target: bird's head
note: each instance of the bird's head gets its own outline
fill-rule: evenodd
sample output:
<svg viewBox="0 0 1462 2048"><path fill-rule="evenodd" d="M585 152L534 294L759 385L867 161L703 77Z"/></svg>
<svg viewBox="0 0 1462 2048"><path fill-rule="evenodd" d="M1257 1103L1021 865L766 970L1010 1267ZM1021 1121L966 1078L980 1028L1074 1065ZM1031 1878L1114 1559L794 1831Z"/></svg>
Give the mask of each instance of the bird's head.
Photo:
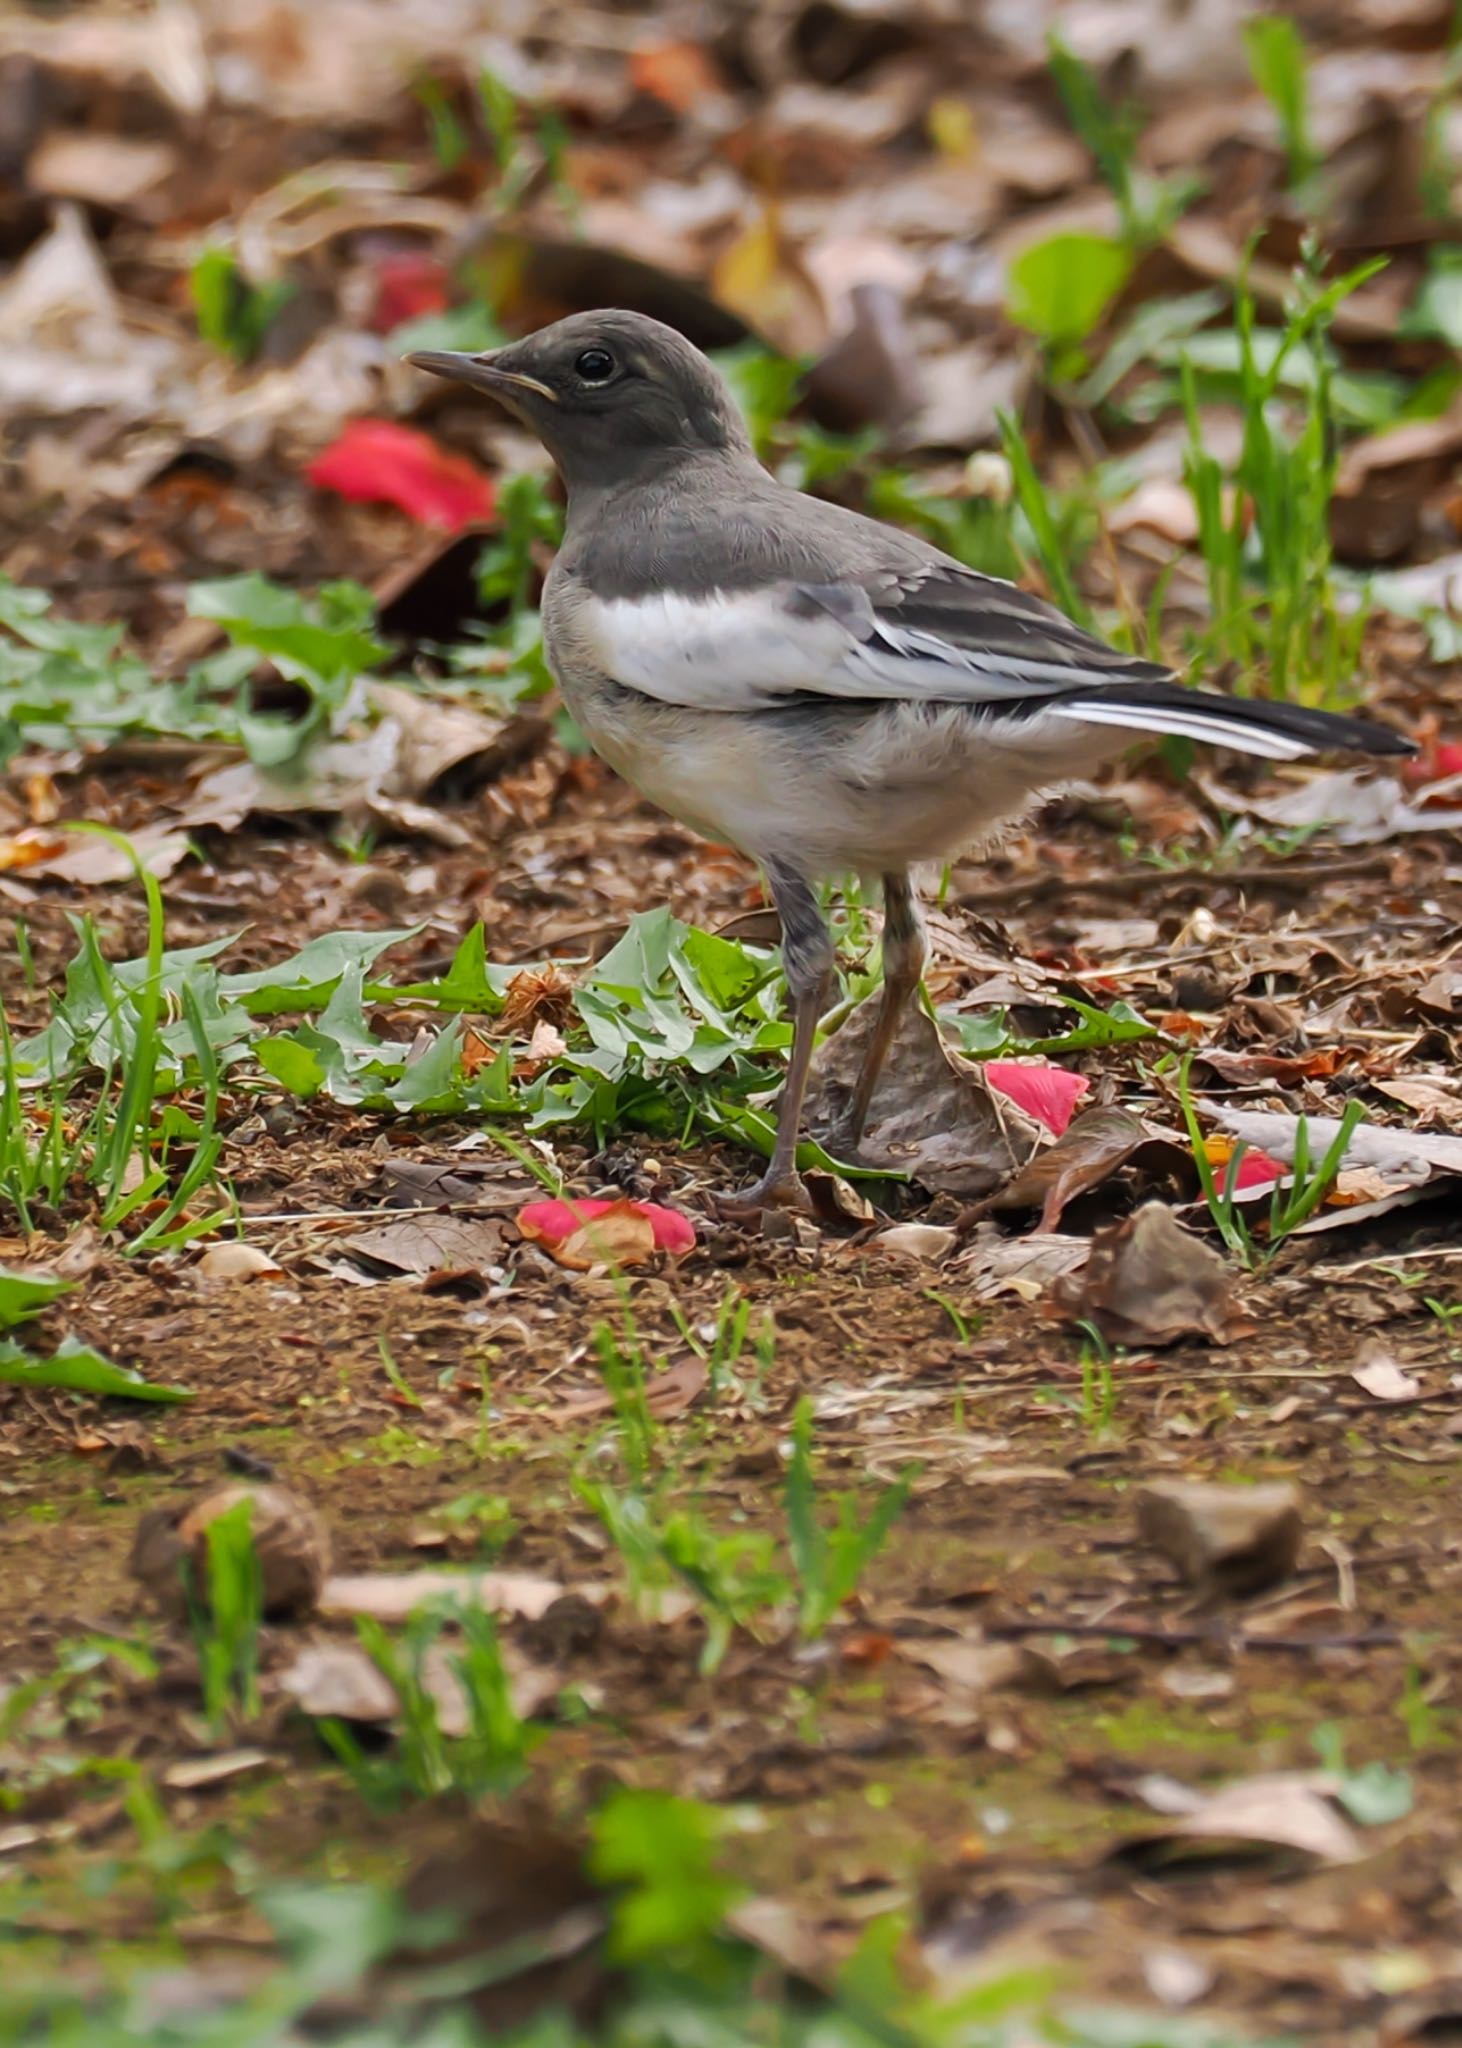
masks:
<svg viewBox="0 0 1462 2048"><path fill-rule="evenodd" d="M407 357L413 365L487 393L541 438L570 487L600 488L654 474L690 453L721 450L751 453L745 426L723 378L702 352L671 327L630 311L604 310L570 316L510 345L477 355L428 351Z"/></svg>

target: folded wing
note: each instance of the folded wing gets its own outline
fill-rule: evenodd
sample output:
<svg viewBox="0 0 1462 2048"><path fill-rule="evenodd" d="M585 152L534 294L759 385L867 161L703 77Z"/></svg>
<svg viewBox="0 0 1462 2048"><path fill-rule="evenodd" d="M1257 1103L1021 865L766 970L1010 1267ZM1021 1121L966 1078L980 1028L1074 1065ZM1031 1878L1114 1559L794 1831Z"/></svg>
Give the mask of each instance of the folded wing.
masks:
<svg viewBox="0 0 1462 2048"><path fill-rule="evenodd" d="M1002 720L1056 720L1208 740L1270 758L1295 758L1332 747L1382 754L1410 752L1409 743L1371 723L1292 705L1221 697L1184 688L1166 668L1107 646L1043 601L999 579L939 563L829 584L788 582L690 597L666 591L632 599L588 600L581 620L603 670L621 685L665 702L708 711L761 711L809 694L848 701L963 704Z"/></svg>

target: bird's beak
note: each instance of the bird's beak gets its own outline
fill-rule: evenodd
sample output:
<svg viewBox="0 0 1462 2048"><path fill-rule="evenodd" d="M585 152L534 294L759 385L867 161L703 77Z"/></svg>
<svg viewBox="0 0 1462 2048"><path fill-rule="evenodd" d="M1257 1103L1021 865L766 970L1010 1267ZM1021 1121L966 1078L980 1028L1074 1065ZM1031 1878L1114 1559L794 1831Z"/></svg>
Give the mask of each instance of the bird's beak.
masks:
<svg viewBox="0 0 1462 2048"><path fill-rule="evenodd" d="M460 382L500 399L510 401L512 393L522 390L557 405L558 396L550 387L533 377L501 367L493 361L493 352L476 355L461 352L423 351L409 354L404 359L419 369Z"/></svg>

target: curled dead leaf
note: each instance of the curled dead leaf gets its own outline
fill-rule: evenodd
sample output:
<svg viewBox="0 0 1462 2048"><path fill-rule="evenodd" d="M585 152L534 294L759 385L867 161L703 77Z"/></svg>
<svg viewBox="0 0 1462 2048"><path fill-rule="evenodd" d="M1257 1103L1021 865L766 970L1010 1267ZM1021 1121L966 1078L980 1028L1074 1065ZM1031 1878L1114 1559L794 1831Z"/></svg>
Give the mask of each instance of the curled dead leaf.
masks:
<svg viewBox="0 0 1462 2048"><path fill-rule="evenodd" d="M1092 1320L1112 1342L1141 1346L1163 1346L1195 1334L1217 1343L1229 1343L1246 1329L1235 1300L1233 1274L1219 1253L1181 1226L1164 1204L1150 1201L1129 1218L1094 1233L1085 1271L1056 1288L1057 1304L1073 1319Z"/></svg>

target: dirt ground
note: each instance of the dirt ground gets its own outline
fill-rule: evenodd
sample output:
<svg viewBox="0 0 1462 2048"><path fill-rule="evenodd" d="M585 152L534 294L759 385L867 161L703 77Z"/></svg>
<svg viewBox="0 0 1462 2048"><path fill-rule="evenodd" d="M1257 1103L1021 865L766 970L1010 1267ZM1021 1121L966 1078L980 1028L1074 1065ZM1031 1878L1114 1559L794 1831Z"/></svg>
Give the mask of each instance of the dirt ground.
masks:
<svg viewBox="0 0 1462 2048"><path fill-rule="evenodd" d="M621 1312L612 1283L566 1273L529 1245L510 1255L511 1284L378 1278L368 1285L331 1244L383 1211L382 1161L453 1162L466 1127L389 1125L352 1111L239 1104L226 1155L248 1232L282 1270L245 1282L201 1278L193 1251L134 1264L103 1246L60 1322L119 1360L196 1390L191 1405L161 1413L32 1392L0 1393L6 1669L43 1672L68 1640L134 1628L147 1609L126 1568L139 1514L236 1466L275 1473L319 1504L342 1572L474 1558L478 1535L439 1511L473 1491L504 1501L492 1563L561 1582L570 1608L563 1631L520 1620L513 1639L593 1708L542 1752L552 1800L571 1813L603 1775L756 1806L764 1824L735 1845L738 1869L836 1956L876 1913L906 1902L947 1967L1055 1957L1082 1995L1143 2003L1177 1977L1210 2010L1339 2044L1443 2008L1459 1933L1455 1780L1459 1345L1421 1295L1452 1299L1460 1250L1447 1201L1301 1240L1245 1288L1246 1334L1118 1359L1110 1414L1083 1413L1079 1334L1023 1300L981 1303L967 1281L829 1231L804 1245L709 1222L693 1259L629 1284L629 1305L648 1356L666 1371L666 1455L717 1525L769 1526L779 1513L780 1444L797 1395L811 1393L829 1485L920 1467L912 1501L841 1627L805 1649L737 1641L714 1680L697 1678L698 1622L644 1623L620 1602L573 1628L572 1592L614 1578L602 1531L574 1497L571 1469L596 1430L592 1331ZM1213 975L1321 930L1332 973L1346 933L1382 927L1400 979L1412 934L1436 929L1445 852L1418 839L1380 860L1219 881L1121 867L1099 825L1071 806L1057 838L1074 878L1057 911L1009 904L1049 852L1017 841L989 871L957 877L949 919L988 885L1015 948L1052 951L1079 931L1088 968L1120 966L1133 909L1171 930L1200 897L1232 936L1208 952ZM585 848L613 829L617 887L713 921L745 904L754 884L731 860L676 894L679 834L590 778L486 868L444 861L429 931L402 951L405 970L442 949L461 904L501 906L526 952L567 915L582 929L611 908L583 886ZM28 1968L105 1966L114 1944L178 1941L193 1964L263 1938L218 1874L196 1873L186 1916L164 1940L136 1874L76 1921L76 1889L130 1826L116 1793L60 1783L21 1799L18 1814L42 1836L11 1885ZM1162 1786L1313 1770L1319 1726L1338 1725L1347 1762L1404 1765L1415 1786L1406 1817L1370 1830L1357 1862L1266 1845L1176 1861L1162 1841ZM409 1867L419 1827L371 1820L281 1701L254 1773L174 1799L178 1825L222 1822L270 1870L345 1873ZM1163 1475L1298 1483L1307 1521L1302 1566L1267 1595L1205 1605L1133 1538L1134 1489ZM269 917L237 950L249 962L330 928L348 891L354 923L380 916L353 865L309 834L233 836L171 914L177 944L231 929L272 882ZM162 1767L207 1746L183 1642L173 1642L162 1685L102 1686L49 1734L71 1748ZM618 1140L598 1159L559 1147L571 1188L661 1195L704 1217L707 1193L745 1175L744 1158ZM705 1325L731 1283L776 1327L775 1359L758 1389L708 1401L669 1305ZM49 890L29 911L41 978L66 951L64 892ZM1378 1346L1414 1381L1410 1398L1382 1403L1350 1376ZM990 1691L979 1660L1006 1646L1020 1654L1016 1683ZM134 904L108 902L109 938L135 950ZM367 872L392 878L417 854L385 847ZM419 1406L409 1405L381 1371L382 1337Z"/></svg>
<svg viewBox="0 0 1462 2048"><path fill-rule="evenodd" d="M1304 661L1347 643L1363 577L1391 577L1338 674L1296 684L1408 734L1420 753L1370 780L1146 749L1037 809L986 856L931 879L929 996L969 1024L1005 1013L1020 1057L1086 1083L1060 1178L973 1194L912 1178L818 1184L815 1218L730 1222L718 1208L759 1162L731 1140L555 1125L524 1148L522 1124L303 1100L243 1063L220 1095L221 1182L254 1270L219 1277L215 1237L142 1256L79 1175L56 1208L0 1209L0 1269L56 1270L73 1284L20 1334L37 1355L68 1337L181 1388L174 1407L12 1384L0 1363L0 2036L93 2046L50 2031L64 1999L146 1983L129 2040L241 1999L282 1965L261 1901L273 1880L514 1892L508 1931L541 1935L579 1883L585 1825L614 1787L662 1788L714 1808L743 1899L726 1922L766 1968L756 2026L738 2015L706 2039L804 2044L780 2023L810 1987L835 2002L850 1958L873 1974L882 1940L909 1999L973 1990L961 2030L818 2035L818 2048L1400 2048L1462 2039L1462 158L1455 9L1402 0L1297 8L1306 117L1286 130L1240 36L1240 14L1155 0L962 9L931 0L24 6L0 15L0 601L49 592L58 620L117 625L156 716L5 723L14 675L27 673L0 615L0 1000L17 1041L63 1001L85 918L107 960L139 960L149 916L124 860L79 866L64 821L106 825L157 856L171 948L228 942L221 966L261 969L342 930L409 933L383 957L398 986L440 975L476 925L493 965L589 973L640 912L753 942L778 936L754 867L641 804L567 729L551 697L512 697L523 651L502 652L506 600L473 582L516 479L539 525L522 551L522 619L532 627L557 502L540 451L400 360L406 327L463 317L519 334L561 313L618 301L667 314L709 348L756 343L800 369L756 426L767 457L857 507L975 550L1014 529L1002 413L1017 417L1057 542L1003 566L1182 666L1218 632L1186 477L1198 453L1221 465L1232 508L1245 421L1238 416L1237 303L1275 336L1305 292L1373 255L1298 378L1255 409L1297 442L1321 365L1340 387L1307 488L1323 483ZM354 1647L346 1596L263 1630L260 1711L211 1725L194 1632L160 1613L130 1561L143 1518L225 1481L278 1482L315 1505L336 1584L468 1567L496 1574L491 1599L519 1703L543 1732L524 1789L374 1808L287 1687L304 1651ZM220 652L212 619L188 611L200 580L262 574L292 594L351 577L391 652L349 679L322 726L349 761L233 805L199 792L248 754L166 720L164 687ZM624 1477L623 1360L643 1363L646 1434L660 1508L734 1545L774 1536L786 1552L789 1471L804 1396L814 1420L819 1511L861 1524L906 1474L910 1496L854 1590L823 1630L799 1631L788 1603L737 1628L718 1668L681 1584L639 1601L587 1490ZM1357 1101L1381 1161L1361 1160L1279 1246L1266 1193L1252 1263L1221 1267L1185 1119L1182 1062L1220 1173L1232 1112L1266 1112L1289 1132ZM518 1226L539 1170L574 1198L622 1195L689 1219L695 1244L617 1275L563 1266ZM1267 1486L1293 1489L1254 1576L1191 1569L1155 1537L1144 1492L1169 1482L1217 1482L1242 1520ZM403 428L473 512L320 483L314 466L359 424ZM1030 248L1116 248L1121 279L1076 336L1018 313L1010 278ZM1190 1234L1128 1282L1124 1318L1084 1263L1094 1240L1125 1259L1151 1203ZM373 665L408 678L400 787L366 786L367 755L388 721ZM1070 2016L983 2032L990 1986L1029 1973ZM1264 636L1198 665L1223 690L1277 689ZM1079 136L1049 30L1071 37L1098 105ZM340 2038L372 1988L333 1986L308 2038ZM308 712L278 667L248 671L252 710ZM874 957L877 908L839 914L844 966ZM1208 350L1191 440L1175 347ZM404 1747L380 1717L351 1720L368 1767ZM1280 595L1254 579L1251 502L1242 601L1265 624ZM524 1072L535 1057L493 1018L468 1020ZM424 1011L380 1002L371 1021L409 1043ZM368 1248L420 1227L404 1268Z"/></svg>

